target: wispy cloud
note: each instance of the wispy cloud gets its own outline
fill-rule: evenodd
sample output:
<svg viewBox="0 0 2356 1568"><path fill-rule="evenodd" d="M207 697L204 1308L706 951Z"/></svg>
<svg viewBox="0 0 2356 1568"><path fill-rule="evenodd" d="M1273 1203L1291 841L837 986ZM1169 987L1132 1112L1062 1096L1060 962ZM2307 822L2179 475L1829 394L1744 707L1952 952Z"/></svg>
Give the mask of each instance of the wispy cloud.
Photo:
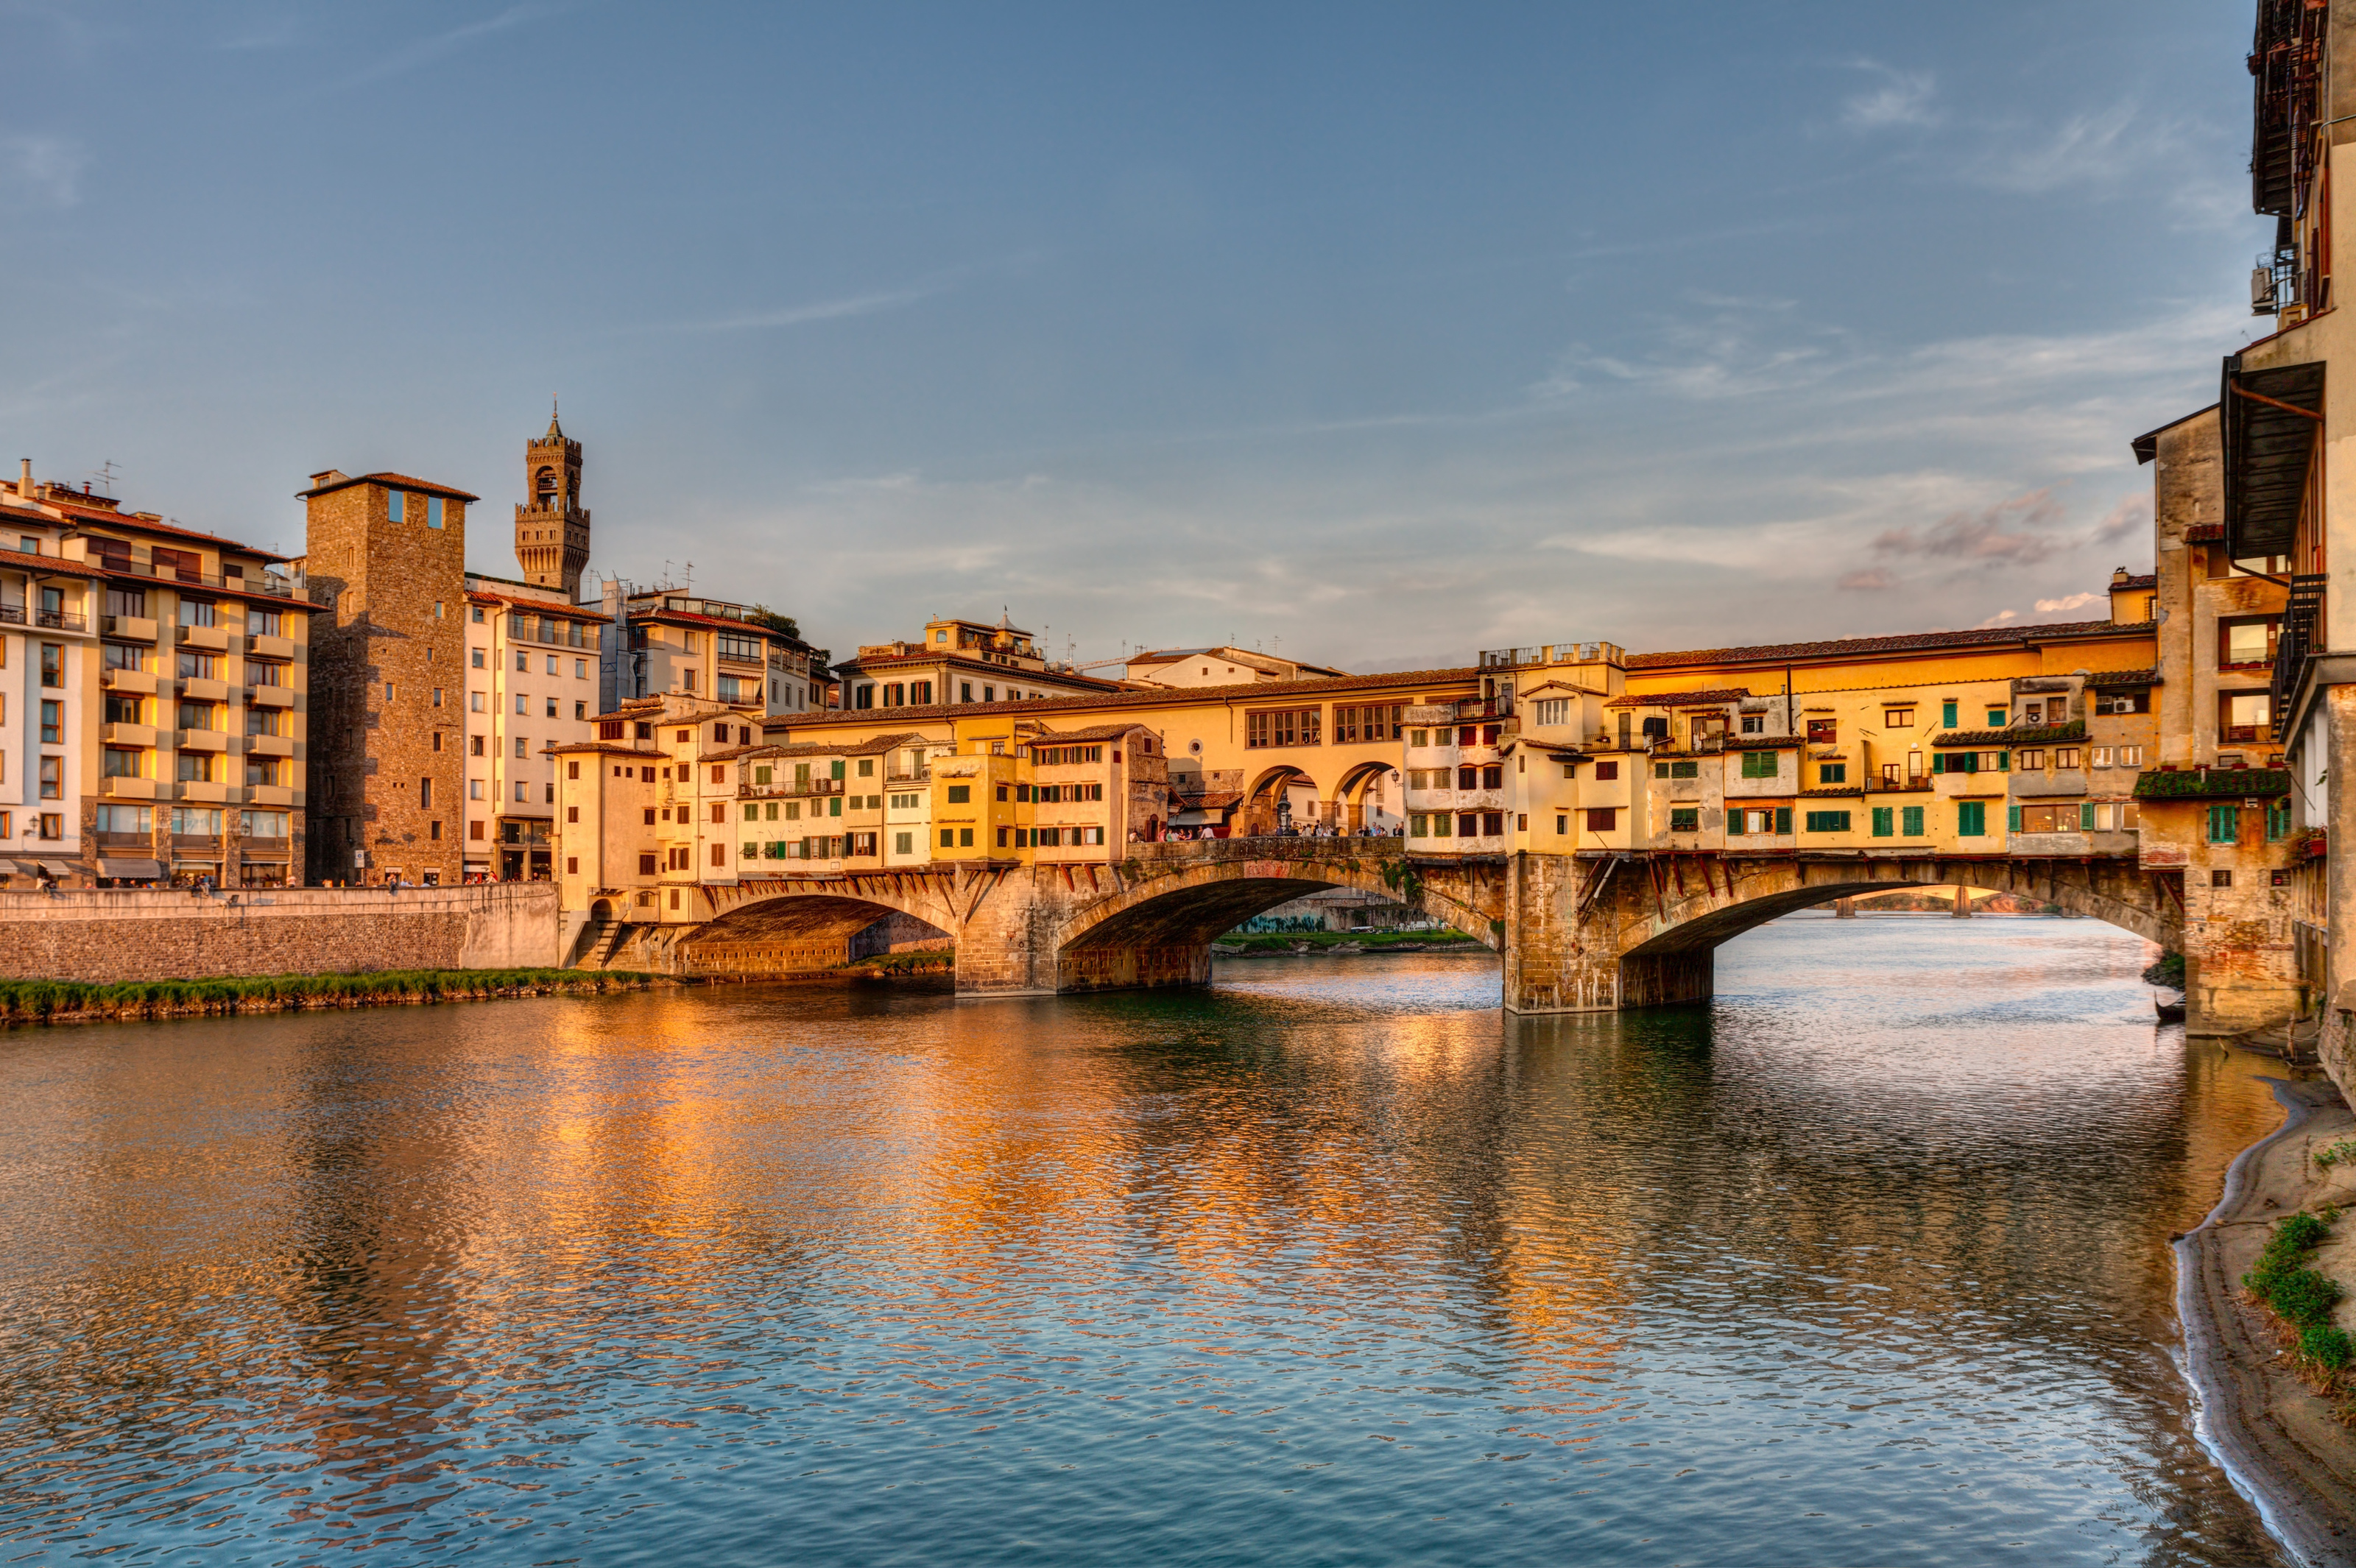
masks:
<svg viewBox="0 0 2356 1568"><path fill-rule="evenodd" d="M2035 611L2041 614L2061 613L2078 610L2107 602L2107 594L2092 592L2083 592L2062 597L2038 599L2034 604Z"/></svg>
<svg viewBox="0 0 2356 1568"><path fill-rule="evenodd" d="M510 31L530 21L556 13L557 7L542 4L516 5L496 15L400 46L347 75L322 81L298 98L341 91L410 72L453 55L480 39Z"/></svg>
<svg viewBox="0 0 2356 1568"><path fill-rule="evenodd" d="M2025 565L2045 560L2065 545L2051 530L2066 517L2066 509L2047 486L1972 511L1953 512L1919 532L1910 527L1886 530L1872 543L1875 552L1998 564Z"/></svg>
<svg viewBox="0 0 2356 1568"><path fill-rule="evenodd" d="M2095 527L2089 538L2089 543L2100 545L2129 540L2143 542L2147 540L2153 519L2153 498L2149 490L2139 490L2125 496Z"/></svg>
<svg viewBox="0 0 2356 1568"><path fill-rule="evenodd" d="M80 177L89 160L80 142L63 136L42 134L18 134L0 137L0 181L51 206L69 207L80 202Z"/></svg>
<svg viewBox="0 0 2356 1568"><path fill-rule="evenodd" d="M1898 579L1886 569L1878 567L1853 571L1843 575L1837 580L1836 588L1842 591L1879 592L1890 590L1897 586Z"/></svg>
<svg viewBox="0 0 2356 1568"><path fill-rule="evenodd" d="M946 282L932 285L869 293L712 319L672 324L671 330L697 333L719 333L774 329L873 315L915 304L947 292L951 285Z"/></svg>
<svg viewBox="0 0 2356 1568"><path fill-rule="evenodd" d="M1980 155L1966 161L1962 171L1968 180L1999 190L2029 195L2046 194L2067 187L2115 184L2136 167L2170 154L2179 144L2173 128L2144 119L2135 102L2126 101L2100 109L2075 113L2050 131L2030 133L2027 139L2003 137Z"/></svg>
<svg viewBox="0 0 2356 1568"><path fill-rule="evenodd" d="M1938 124L1942 118L1934 104L1936 88L1932 73L1901 70L1868 59L1854 62L1854 69L1878 76L1879 86L1847 99L1842 105L1842 123L1858 130L1878 130L1901 126L1927 127Z"/></svg>

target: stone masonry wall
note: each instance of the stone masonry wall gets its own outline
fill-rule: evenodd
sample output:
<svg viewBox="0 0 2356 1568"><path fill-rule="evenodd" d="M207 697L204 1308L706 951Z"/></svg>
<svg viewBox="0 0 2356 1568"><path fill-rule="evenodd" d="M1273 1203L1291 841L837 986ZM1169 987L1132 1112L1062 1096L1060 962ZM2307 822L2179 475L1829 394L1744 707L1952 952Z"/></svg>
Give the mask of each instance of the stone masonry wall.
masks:
<svg viewBox="0 0 2356 1568"><path fill-rule="evenodd" d="M93 983L412 969L554 967L561 964L556 887L520 883L399 891L294 889L237 891L233 900L168 891L87 890L58 893L0 891L0 978L70 980Z"/></svg>

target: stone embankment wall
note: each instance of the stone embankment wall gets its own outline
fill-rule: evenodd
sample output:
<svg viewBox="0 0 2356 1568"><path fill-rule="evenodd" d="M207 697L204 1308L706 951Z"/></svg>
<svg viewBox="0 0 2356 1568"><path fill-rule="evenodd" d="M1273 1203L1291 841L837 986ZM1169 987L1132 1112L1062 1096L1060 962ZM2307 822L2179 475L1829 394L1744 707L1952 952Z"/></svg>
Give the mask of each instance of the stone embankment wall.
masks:
<svg viewBox="0 0 2356 1568"><path fill-rule="evenodd" d="M265 889L228 891L210 898L166 890L0 891L0 978L70 980L97 983L291 974L560 966L562 963L556 888L551 883L514 883L400 890Z"/></svg>

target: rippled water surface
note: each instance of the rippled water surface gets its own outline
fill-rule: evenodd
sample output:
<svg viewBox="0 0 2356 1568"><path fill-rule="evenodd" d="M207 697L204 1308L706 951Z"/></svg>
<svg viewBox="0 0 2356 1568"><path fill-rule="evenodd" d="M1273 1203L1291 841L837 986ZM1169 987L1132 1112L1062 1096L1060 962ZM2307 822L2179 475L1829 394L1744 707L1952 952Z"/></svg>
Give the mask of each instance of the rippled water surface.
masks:
<svg viewBox="0 0 2356 1568"><path fill-rule="evenodd" d="M0 1558L11 1563L2244 1563L2277 1561L2253 1516L2197 1445L2173 1365L2168 1237L2207 1210L2231 1156L2277 1121L2256 1063L2154 1028L2141 944L2086 921L1780 921L1721 950L1714 1008L1609 1019L1505 1019L1487 962L1444 957L1233 962L1211 993L960 1004L939 994L765 987L16 1033L0 1051Z"/></svg>

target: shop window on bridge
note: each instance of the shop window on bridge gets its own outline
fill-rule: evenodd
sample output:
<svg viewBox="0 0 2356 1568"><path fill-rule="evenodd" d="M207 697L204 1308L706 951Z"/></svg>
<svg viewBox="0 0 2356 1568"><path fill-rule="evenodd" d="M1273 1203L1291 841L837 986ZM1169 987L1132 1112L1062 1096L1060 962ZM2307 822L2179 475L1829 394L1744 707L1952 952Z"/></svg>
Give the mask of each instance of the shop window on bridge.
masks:
<svg viewBox="0 0 2356 1568"><path fill-rule="evenodd" d="M1741 777L1748 779L1772 779L1779 773L1779 753L1772 751L1749 751L1742 752Z"/></svg>
<svg viewBox="0 0 2356 1568"><path fill-rule="evenodd" d="M2210 806L2207 839L2211 844L2233 844L2238 841L2239 808L2233 805L2222 805Z"/></svg>
<svg viewBox="0 0 2356 1568"><path fill-rule="evenodd" d="M1957 832L1959 837L1986 837L1986 803L1978 801L1964 801L1957 803Z"/></svg>
<svg viewBox="0 0 2356 1568"><path fill-rule="evenodd" d="M1792 827L1792 814L1789 807L1730 809L1727 815L1727 830L1730 835L1789 835Z"/></svg>
<svg viewBox="0 0 2356 1568"><path fill-rule="evenodd" d="M2092 803L2064 803L2008 807L2008 829L2013 832L2035 834L2092 830L2095 827L2096 810Z"/></svg>
<svg viewBox="0 0 2356 1568"><path fill-rule="evenodd" d="M1672 832L1683 833L1699 831L1699 807L1672 807L1670 814L1670 827Z"/></svg>
<svg viewBox="0 0 2356 1568"><path fill-rule="evenodd" d="M1845 833L1850 831L1852 813L1846 811L1811 811L1804 815L1804 830L1811 833Z"/></svg>

